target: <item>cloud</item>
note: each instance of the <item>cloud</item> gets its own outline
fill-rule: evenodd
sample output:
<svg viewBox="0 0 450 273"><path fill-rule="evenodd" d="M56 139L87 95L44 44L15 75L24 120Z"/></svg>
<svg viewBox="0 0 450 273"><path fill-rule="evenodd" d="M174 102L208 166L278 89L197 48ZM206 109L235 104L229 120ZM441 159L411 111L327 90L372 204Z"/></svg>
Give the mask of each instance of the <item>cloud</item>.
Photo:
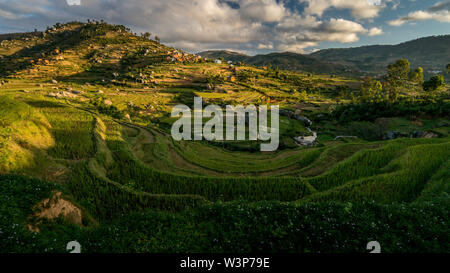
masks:
<svg viewBox="0 0 450 273"><path fill-rule="evenodd" d="M304 53L306 48L316 46L321 42L330 41L345 43L357 42L359 39L358 35L369 32L361 24L340 18L338 19L332 18L327 21L320 21L312 16L301 17L301 15L293 18L288 18L276 28L277 35L275 40L280 41L275 48L281 51L291 51ZM297 31L300 27L303 28L301 32Z"/></svg>
<svg viewBox="0 0 450 273"><path fill-rule="evenodd" d="M261 43L257 45L257 49L273 49L273 44L267 43Z"/></svg>
<svg viewBox="0 0 450 273"><path fill-rule="evenodd" d="M67 4L70 5L81 5L81 0L66 0Z"/></svg>
<svg viewBox="0 0 450 273"><path fill-rule="evenodd" d="M369 33L374 35L378 33L375 29L368 30L361 24L348 19L338 18L321 19L320 14L332 7L349 9L356 18L368 18L377 16L386 1L381 1L381 6L362 0L296 0L309 3L309 7L304 11L288 8L286 1L268 0L168 0L162 1L150 0L99 0L81 1L81 5L70 5L64 0L0 0L0 26L6 26L15 30L32 30L36 28L42 29L55 23L76 20L85 21L89 19L104 20L111 23L125 25L137 32L149 32L160 37L162 42L178 48L193 52L211 49L223 48L248 51L265 51L270 50L303 52L307 49L328 41L346 43L358 41L360 35Z"/></svg>
<svg viewBox="0 0 450 273"><path fill-rule="evenodd" d="M382 29L380 28L374 27L370 29L368 33L369 36L373 36L382 35L383 33Z"/></svg>
<svg viewBox="0 0 450 273"><path fill-rule="evenodd" d="M298 1L308 3L308 8L307 6L306 12L310 14L314 14L320 16L327 10L332 8L339 9L345 9L350 10L353 17L360 19L366 19L373 18L377 17L379 13L385 6L382 2L390 2L390 0L386 1L376 0L300 0Z"/></svg>
<svg viewBox="0 0 450 273"><path fill-rule="evenodd" d="M272 0L248 0L246 1L237 1L240 5L240 10L239 8L240 13L244 18L249 19L256 21L267 22L275 22L281 20L285 16L286 10L282 3L278 3Z"/></svg>
<svg viewBox="0 0 450 273"><path fill-rule="evenodd" d="M8 11L7 11L0 9L0 17L3 18L9 19L12 20L18 19L18 17L14 14Z"/></svg>
<svg viewBox="0 0 450 273"><path fill-rule="evenodd" d="M450 22L450 1L445 2L439 2L427 9L426 11L422 10L415 11L410 13L406 16L387 22L393 26L400 26L406 23L416 21L420 21L433 20L441 22Z"/></svg>
<svg viewBox="0 0 450 273"><path fill-rule="evenodd" d="M391 10L397 10L397 9L400 5L400 3L401 5L400 0L397 0L393 1L391 8Z"/></svg>
<svg viewBox="0 0 450 273"><path fill-rule="evenodd" d="M432 6L428 9L431 12L436 12L445 10L450 11L450 1L446 1L448 2L439 2Z"/></svg>

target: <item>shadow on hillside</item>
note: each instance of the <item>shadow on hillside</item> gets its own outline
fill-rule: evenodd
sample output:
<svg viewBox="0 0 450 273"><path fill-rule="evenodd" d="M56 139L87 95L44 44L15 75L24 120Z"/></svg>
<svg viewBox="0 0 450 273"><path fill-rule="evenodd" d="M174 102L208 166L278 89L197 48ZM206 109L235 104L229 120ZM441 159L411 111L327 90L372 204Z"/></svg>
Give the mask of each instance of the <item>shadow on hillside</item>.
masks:
<svg viewBox="0 0 450 273"><path fill-rule="evenodd" d="M103 86L110 85L121 87L126 87L133 79L127 72L136 71L154 65L163 63L165 60L165 55L163 54L146 56L143 50L136 50L138 51L130 52L121 58L119 63L115 64L106 62L97 63L91 67L88 71L84 71L73 75L57 77L57 80L61 82L65 82L81 84L88 82ZM133 80L137 83L137 79ZM113 74L117 73L116 76Z"/></svg>
<svg viewBox="0 0 450 273"><path fill-rule="evenodd" d="M76 48L81 42L86 41L81 32L82 27L77 27L77 28L56 33L46 34L51 36L51 40L42 44L26 47L11 55L7 56L0 60L0 67L4 67L4 71L0 71L0 73L7 76L12 75L19 71L33 68L34 64L38 62L41 59L47 59L45 58L56 56L55 50L65 51Z"/></svg>
<svg viewBox="0 0 450 273"><path fill-rule="evenodd" d="M38 101L34 100L24 100L25 103L35 108L63 108L68 106L63 105L62 103L49 101L47 100L42 100Z"/></svg>

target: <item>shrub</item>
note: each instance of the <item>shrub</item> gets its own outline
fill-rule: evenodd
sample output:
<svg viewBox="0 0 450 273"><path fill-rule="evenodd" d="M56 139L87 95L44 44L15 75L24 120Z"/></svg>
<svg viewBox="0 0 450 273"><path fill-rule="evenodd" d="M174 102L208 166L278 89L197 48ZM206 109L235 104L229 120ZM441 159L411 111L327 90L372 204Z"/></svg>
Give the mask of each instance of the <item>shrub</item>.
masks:
<svg viewBox="0 0 450 273"><path fill-rule="evenodd" d="M443 86L445 86L445 80L443 75L437 75L432 77L427 81L423 83L423 89L426 91L435 91L439 88Z"/></svg>

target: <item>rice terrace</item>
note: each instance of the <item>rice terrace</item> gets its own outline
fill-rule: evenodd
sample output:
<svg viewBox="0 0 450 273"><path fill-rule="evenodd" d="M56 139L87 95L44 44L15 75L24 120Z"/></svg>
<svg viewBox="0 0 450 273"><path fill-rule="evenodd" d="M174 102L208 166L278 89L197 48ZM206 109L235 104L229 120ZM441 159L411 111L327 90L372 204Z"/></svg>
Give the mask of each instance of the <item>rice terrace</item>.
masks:
<svg viewBox="0 0 450 273"><path fill-rule="evenodd" d="M274 53L251 56L226 50L194 52L166 45L163 40L149 33L137 34L127 27L98 20L55 23L45 30L0 35L0 244L2 253L67 253L68 242L76 240L84 253L368 253L367 244L372 241L379 242L383 253L450 253L449 188L450 170L450 35L430 36L390 47L390 54L382 54L383 46L322 50L310 54ZM188 131L189 138L174 139L170 131L179 118L171 113L174 107L181 104L202 114L199 121L205 123L215 117L203 108L194 110L195 98L201 98L203 106L216 105L225 112L226 106L252 106L268 108L267 127L277 125L278 147L263 152L261 146L272 141L251 132L252 118L244 115L239 119L245 138L190 139L195 130ZM416 47L427 53L424 44L434 50L427 61L411 51ZM436 74L427 65L442 70ZM225 126L225 115L217 123Z"/></svg>

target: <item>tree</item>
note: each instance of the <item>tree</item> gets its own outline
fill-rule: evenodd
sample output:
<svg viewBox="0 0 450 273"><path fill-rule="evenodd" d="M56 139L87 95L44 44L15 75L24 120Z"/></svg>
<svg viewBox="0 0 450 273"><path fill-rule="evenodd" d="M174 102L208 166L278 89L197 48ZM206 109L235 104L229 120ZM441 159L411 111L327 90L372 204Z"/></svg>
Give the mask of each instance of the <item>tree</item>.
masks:
<svg viewBox="0 0 450 273"><path fill-rule="evenodd" d="M400 81L407 81L410 70L410 62L406 59L398 59L394 64L390 64L387 68L388 78L393 78Z"/></svg>
<svg viewBox="0 0 450 273"><path fill-rule="evenodd" d="M142 37L146 39L150 39L151 35L152 34L148 32L144 32L146 33L142 34Z"/></svg>
<svg viewBox="0 0 450 273"><path fill-rule="evenodd" d="M405 86L410 70L410 62L405 59L398 59L394 64L390 64L387 68L386 88L388 101L392 103L393 102L397 101L400 90L402 88Z"/></svg>
<svg viewBox="0 0 450 273"><path fill-rule="evenodd" d="M360 94L358 98L359 102L381 102L383 98L382 97L383 86L382 85L380 81L375 80L371 77L367 77L364 81L361 87Z"/></svg>
<svg viewBox="0 0 450 273"><path fill-rule="evenodd" d="M443 75L436 75L431 78L423 84L423 89L426 91L436 91L439 87L444 86L445 86L445 82L444 77Z"/></svg>
<svg viewBox="0 0 450 273"><path fill-rule="evenodd" d="M154 38L157 43L160 43L160 38L157 36L154 37Z"/></svg>
<svg viewBox="0 0 450 273"><path fill-rule="evenodd" d="M446 65L446 73L449 74L450 74L450 63Z"/></svg>
<svg viewBox="0 0 450 273"><path fill-rule="evenodd" d="M423 68L422 67L418 67L414 72L412 72L410 79L411 81L420 85L422 85L424 80L423 72Z"/></svg>

